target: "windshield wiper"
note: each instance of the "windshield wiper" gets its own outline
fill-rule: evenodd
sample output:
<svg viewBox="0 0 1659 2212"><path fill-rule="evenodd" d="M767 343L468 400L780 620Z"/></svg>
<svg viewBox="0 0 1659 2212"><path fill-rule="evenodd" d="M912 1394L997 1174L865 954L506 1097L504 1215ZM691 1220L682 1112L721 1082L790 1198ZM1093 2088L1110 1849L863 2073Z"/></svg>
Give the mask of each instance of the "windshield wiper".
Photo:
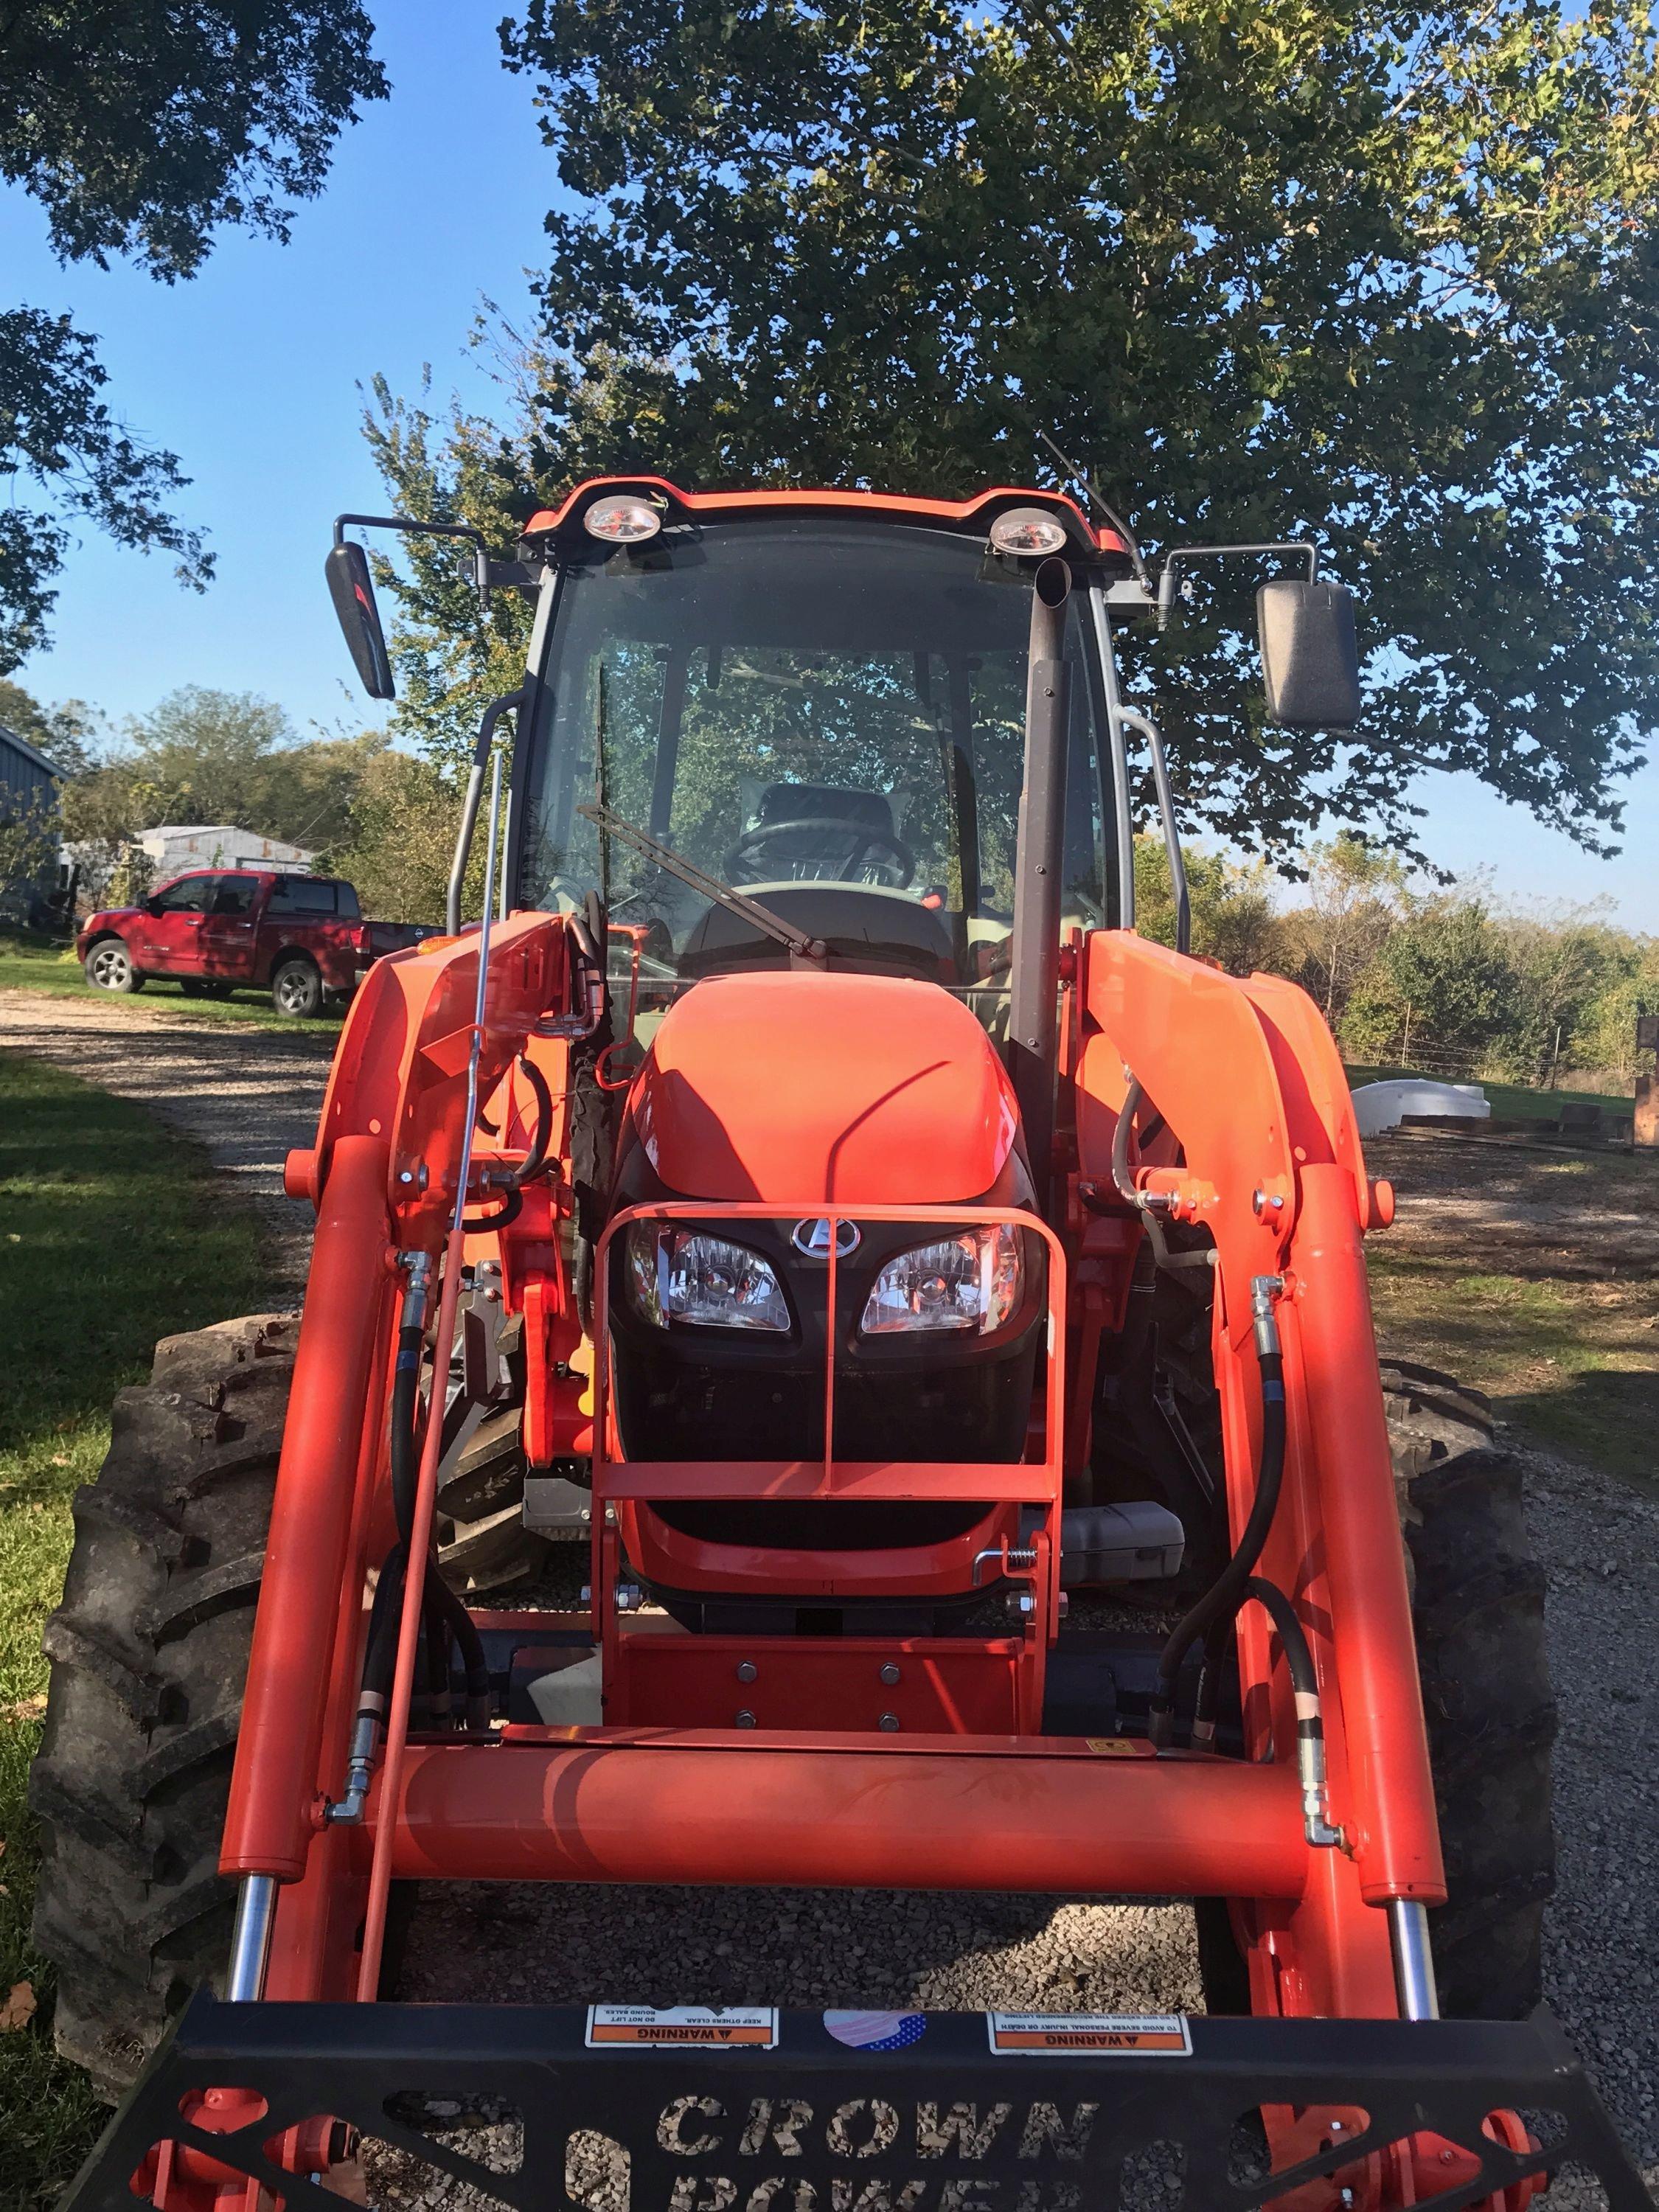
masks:
<svg viewBox="0 0 1659 2212"><path fill-rule="evenodd" d="M599 826L603 836L617 838L702 896L720 905L788 950L793 965L825 968L829 951L823 941L794 929L762 903L715 878L600 802L579 805L576 811Z"/></svg>

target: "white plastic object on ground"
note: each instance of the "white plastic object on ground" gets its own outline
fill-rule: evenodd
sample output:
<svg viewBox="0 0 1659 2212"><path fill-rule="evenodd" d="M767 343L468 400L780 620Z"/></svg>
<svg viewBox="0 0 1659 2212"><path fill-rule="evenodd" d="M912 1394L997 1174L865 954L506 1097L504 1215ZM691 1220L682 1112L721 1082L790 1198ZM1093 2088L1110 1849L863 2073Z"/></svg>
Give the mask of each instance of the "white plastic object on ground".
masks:
<svg viewBox="0 0 1659 2212"><path fill-rule="evenodd" d="M1376 1082L1356 1088L1352 1094L1361 1138L1371 1137L1398 1127L1403 1118L1412 1115L1486 1121L1491 1117L1491 1105L1480 1085L1456 1085L1416 1077Z"/></svg>

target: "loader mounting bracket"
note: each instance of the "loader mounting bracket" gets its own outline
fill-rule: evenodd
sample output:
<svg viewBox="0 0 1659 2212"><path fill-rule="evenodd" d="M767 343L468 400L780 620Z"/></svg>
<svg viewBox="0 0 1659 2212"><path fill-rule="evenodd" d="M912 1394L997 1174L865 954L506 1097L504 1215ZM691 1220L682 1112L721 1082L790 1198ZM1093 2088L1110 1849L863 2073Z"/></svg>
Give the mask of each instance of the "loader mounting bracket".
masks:
<svg viewBox="0 0 1659 2212"><path fill-rule="evenodd" d="M1649 2212L1647 2194L1559 2028L1545 2012L1516 2023L1194 2018L1121 2033L1024 2015L720 2011L714 2022L646 2014L647 2033L684 2036L667 2044L608 2040L639 2008L217 2002L204 1991L191 2001L67 2193L63 2212L133 2211L131 2178L161 2141L187 2146L295 2202L294 2179L264 2157L284 2130L325 2114L518 2212L565 2212L594 2188L579 2164L567 2193L568 2138L599 2135L628 2155L629 2212L827 2212L833 2203L917 2212L1051 2212L1145 2204L1240 2208L1342 2201L1341 2189L1382 2146L1425 2132L1458 2148L1451 2188L1417 2186L1414 2201L1454 2212L1566 2160L1600 2176L1612 2212ZM1340 2112L1339 2142L1312 2135L1313 2154L1268 2175L1259 2136L1239 2122L1263 2107ZM514 2172L493 2171L465 2154L470 2137L454 2117L480 2111L522 2119L522 2155ZM212 2088L236 2090L258 2118L231 2134L202 2132L179 2118ZM1547 2145L1543 2156L1515 2155L1482 2130L1485 2115L1518 2106Z"/></svg>

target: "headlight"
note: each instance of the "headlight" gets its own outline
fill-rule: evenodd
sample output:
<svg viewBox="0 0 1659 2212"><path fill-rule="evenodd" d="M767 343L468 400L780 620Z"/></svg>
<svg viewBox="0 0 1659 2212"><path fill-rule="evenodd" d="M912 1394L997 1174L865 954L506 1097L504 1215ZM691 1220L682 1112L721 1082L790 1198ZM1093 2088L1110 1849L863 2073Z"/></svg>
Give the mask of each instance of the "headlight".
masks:
<svg viewBox="0 0 1659 2212"><path fill-rule="evenodd" d="M773 1268L758 1253L714 1236L665 1224L640 1222L630 1225L628 1241L629 1283L635 1309L659 1328L676 1321L701 1327L785 1332L790 1328L789 1311Z"/></svg>
<svg viewBox="0 0 1659 2212"><path fill-rule="evenodd" d="M1067 531L1059 518L1043 510L1030 507L1010 509L997 517L989 530L989 542L996 550L1009 555L1029 556L1054 554L1062 550L1067 542Z"/></svg>
<svg viewBox="0 0 1659 2212"><path fill-rule="evenodd" d="M1024 1289L1024 1265L1020 1235L1007 1224L971 1231L908 1250L890 1261L883 1269L866 1303L860 1327L864 1334L878 1334L914 1331L991 1331L1000 1328L1017 1308Z"/></svg>
<svg viewBox="0 0 1659 2212"><path fill-rule="evenodd" d="M638 497L611 496L594 502L585 513L582 522L589 534L606 542L626 544L640 542L657 534L661 526L659 515L647 501Z"/></svg>

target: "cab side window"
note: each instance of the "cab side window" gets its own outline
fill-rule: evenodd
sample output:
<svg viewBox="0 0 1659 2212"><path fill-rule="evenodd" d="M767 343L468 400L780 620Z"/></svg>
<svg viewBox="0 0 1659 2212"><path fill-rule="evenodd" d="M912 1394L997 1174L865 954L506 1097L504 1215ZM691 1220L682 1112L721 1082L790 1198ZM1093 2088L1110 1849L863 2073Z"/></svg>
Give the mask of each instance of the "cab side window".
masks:
<svg viewBox="0 0 1659 2212"><path fill-rule="evenodd" d="M188 913L204 914L210 910L216 878L204 874L184 878L156 895L152 908L158 914Z"/></svg>
<svg viewBox="0 0 1659 2212"><path fill-rule="evenodd" d="M252 911L258 884L255 878L246 875L227 875L214 879L215 886L209 911L215 916L245 917Z"/></svg>
<svg viewBox="0 0 1659 2212"><path fill-rule="evenodd" d="M331 880L291 876L277 876L274 881L267 913L271 918L333 916L337 910L334 883Z"/></svg>

